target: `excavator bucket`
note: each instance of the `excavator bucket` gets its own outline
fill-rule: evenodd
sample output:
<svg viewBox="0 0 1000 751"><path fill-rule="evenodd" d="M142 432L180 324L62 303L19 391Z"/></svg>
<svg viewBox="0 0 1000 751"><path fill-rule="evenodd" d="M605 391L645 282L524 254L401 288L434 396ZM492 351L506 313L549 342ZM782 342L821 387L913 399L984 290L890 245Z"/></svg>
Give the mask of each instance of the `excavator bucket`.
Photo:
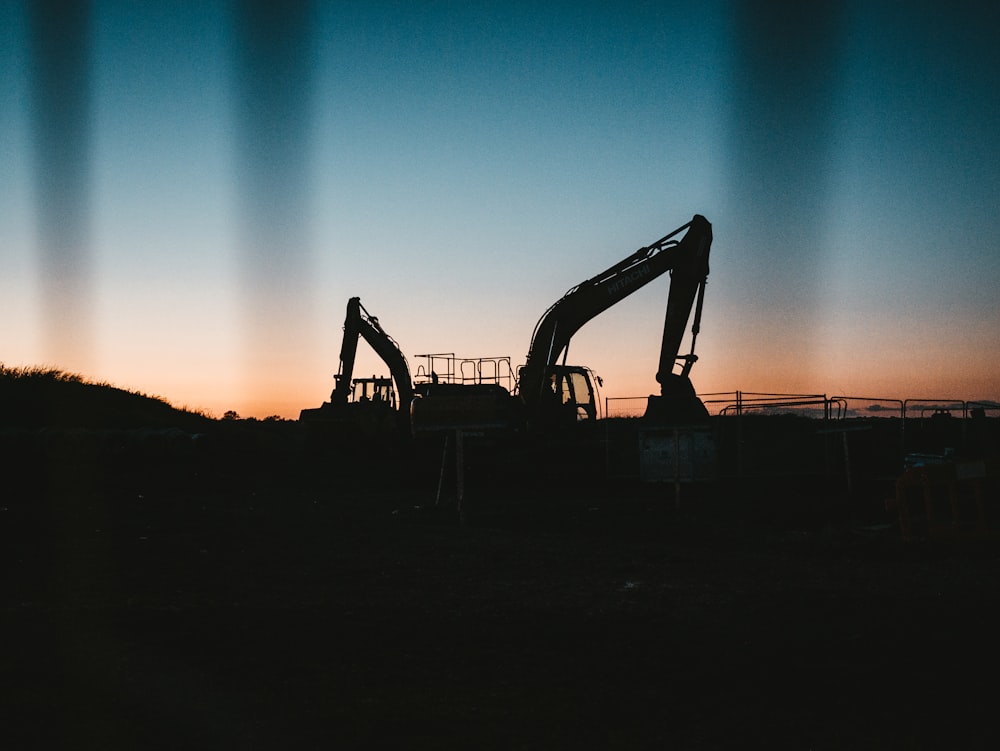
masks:
<svg viewBox="0 0 1000 751"><path fill-rule="evenodd" d="M658 425L685 425L704 424L709 421L709 413L703 402L699 399L689 378L685 376L670 374L661 385L661 395L650 395L644 417L646 421Z"/></svg>

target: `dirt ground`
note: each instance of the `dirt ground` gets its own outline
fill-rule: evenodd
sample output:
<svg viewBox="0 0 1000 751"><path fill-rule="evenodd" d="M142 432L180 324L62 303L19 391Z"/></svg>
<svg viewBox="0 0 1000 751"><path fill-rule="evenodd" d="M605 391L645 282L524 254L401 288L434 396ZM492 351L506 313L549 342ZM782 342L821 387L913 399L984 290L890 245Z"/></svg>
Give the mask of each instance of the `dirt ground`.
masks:
<svg viewBox="0 0 1000 751"><path fill-rule="evenodd" d="M436 748L559 749L729 748L862 749L998 748L997 703L1000 550L988 545L906 545L873 498L862 508L837 493L737 484L686 492L678 511L670 491L594 486L575 503L551 504L553 494L525 491L510 505L483 486L470 485L463 525L451 506L434 507L434 488L357 485L335 491L316 483L157 484L149 479L109 488L68 482L44 490L10 490L2 506L2 678L7 748Z"/></svg>

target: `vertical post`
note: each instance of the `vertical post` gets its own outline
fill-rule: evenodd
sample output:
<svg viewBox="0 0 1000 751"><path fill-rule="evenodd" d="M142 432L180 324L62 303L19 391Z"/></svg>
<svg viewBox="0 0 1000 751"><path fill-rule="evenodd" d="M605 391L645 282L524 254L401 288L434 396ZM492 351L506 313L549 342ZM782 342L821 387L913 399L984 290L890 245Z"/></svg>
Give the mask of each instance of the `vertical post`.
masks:
<svg viewBox="0 0 1000 751"><path fill-rule="evenodd" d="M842 433L845 467L848 495L853 498L853 484L850 457L848 431L844 430Z"/></svg>
<svg viewBox="0 0 1000 751"><path fill-rule="evenodd" d="M737 391L737 408L736 412L737 430L737 477L742 480L744 473L743 438L742 406L741 401L741 394Z"/></svg>
<svg viewBox="0 0 1000 751"><path fill-rule="evenodd" d="M968 433L967 429L968 417L968 403L962 400L961 441L961 451L968 451Z"/></svg>
<svg viewBox="0 0 1000 751"><path fill-rule="evenodd" d="M440 504L447 458L449 443L449 437L446 432L444 439L444 445L442 455L441 465L439 475L439 479L435 504L436 506Z"/></svg>
<svg viewBox="0 0 1000 751"><path fill-rule="evenodd" d="M605 475L608 477L612 476L611 467L610 436L607 421L604 421L604 438L605 460Z"/></svg>
<svg viewBox="0 0 1000 751"><path fill-rule="evenodd" d="M900 445L900 455L901 463L905 464L905 460L907 445L907 432L906 423L907 419L906 400L904 400L902 405L901 412Z"/></svg>
<svg viewBox="0 0 1000 751"><path fill-rule="evenodd" d="M457 499L456 504L460 520L464 520L463 513L464 487L464 450L463 431L457 428L455 432L456 440L455 450L456 464L456 491Z"/></svg>
<svg viewBox="0 0 1000 751"><path fill-rule="evenodd" d="M673 431L674 437L674 470L675 510L680 510L681 481L680 480L680 429L675 427Z"/></svg>

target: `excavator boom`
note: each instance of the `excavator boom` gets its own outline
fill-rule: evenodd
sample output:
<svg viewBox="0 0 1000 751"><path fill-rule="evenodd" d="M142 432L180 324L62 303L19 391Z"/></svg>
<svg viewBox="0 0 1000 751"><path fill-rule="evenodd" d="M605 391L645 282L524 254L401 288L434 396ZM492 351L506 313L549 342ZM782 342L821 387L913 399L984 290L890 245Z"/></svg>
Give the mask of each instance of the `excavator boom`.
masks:
<svg viewBox="0 0 1000 751"><path fill-rule="evenodd" d="M671 372L677 359L686 324L697 298L694 332L696 337L699 322L704 285L708 272L708 257L712 238L711 225L702 215L695 215L691 221L648 246L639 249L618 263L572 288L545 312L535 328L528 354L519 378L519 393L530 415L547 396L554 375L566 353L572 336L587 322L668 271L672 273L657 376L662 395L676 393L675 375ZM686 378L695 359L693 352L685 358L681 377Z"/></svg>

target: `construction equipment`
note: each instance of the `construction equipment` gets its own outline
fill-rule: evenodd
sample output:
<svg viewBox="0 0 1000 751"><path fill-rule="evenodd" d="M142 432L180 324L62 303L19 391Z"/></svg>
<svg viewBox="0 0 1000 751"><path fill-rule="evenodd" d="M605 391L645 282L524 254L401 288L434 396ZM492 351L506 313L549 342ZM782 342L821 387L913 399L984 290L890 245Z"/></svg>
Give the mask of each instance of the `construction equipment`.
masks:
<svg viewBox="0 0 1000 751"><path fill-rule="evenodd" d="M452 353L416 355L425 362L418 366L414 387L414 398L411 405L411 423L414 434L455 430L505 432L516 430L523 421L520 416L520 402L510 393L515 379L509 356L492 357L458 358Z"/></svg>
<svg viewBox="0 0 1000 751"><path fill-rule="evenodd" d="M345 435L363 434L369 437L382 434L409 435L410 404L415 393L406 359L395 341L382 327L377 318L369 314L356 296L348 300L340 358L339 372L335 376L335 387L328 401L318 408L302 409L299 420L307 423L340 426ZM388 367L392 377L353 378L358 341L362 337Z"/></svg>
<svg viewBox="0 0 1000 751"><path fill-rule="evenodd" d="M681 424L707 421L708 411L697 397L689 377L692 366L697 359L693 349L699 331L712 235L711 225L702 215L695 215L692 220L649 246L643 247L599 274L573 287L544 313L534 329L526 361L519 374L518 393L525 407L529 428L543 431L584 420L594 420L597 414L594 381L588 368L565 364L571 337L587 322L668 271L671 277L658 369L656 379L660 385L660 393L649 397L646 418L661 424ZM680 355L680 345L693 307L694 313L690 354ZM677 362L683 363L679 374L672 371Z"/></svg>

